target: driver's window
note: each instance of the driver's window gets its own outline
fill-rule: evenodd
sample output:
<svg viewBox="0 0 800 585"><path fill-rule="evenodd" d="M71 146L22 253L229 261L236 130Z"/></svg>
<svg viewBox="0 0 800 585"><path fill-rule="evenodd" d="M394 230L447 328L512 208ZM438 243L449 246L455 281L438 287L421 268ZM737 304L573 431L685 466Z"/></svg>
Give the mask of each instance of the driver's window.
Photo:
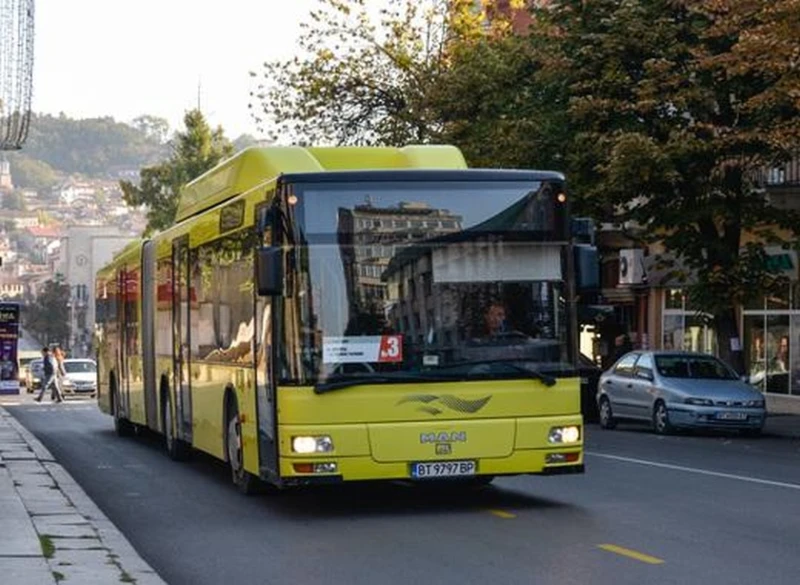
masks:
<svg viewBox="0 0 800 585"><path fill-rule="evenodd" d="M635 363L640 354L629 354L620 360L617 365L614 371L618 375L629 376L633 374Z"/></svg>
<svg viewBox="0 0 800 585"><path fill-rule="evenodd" d="M651 354L642 354L639 359L636 363L635 371L635 375L640 378L651 379L653 375L653 362Z"/></svg>

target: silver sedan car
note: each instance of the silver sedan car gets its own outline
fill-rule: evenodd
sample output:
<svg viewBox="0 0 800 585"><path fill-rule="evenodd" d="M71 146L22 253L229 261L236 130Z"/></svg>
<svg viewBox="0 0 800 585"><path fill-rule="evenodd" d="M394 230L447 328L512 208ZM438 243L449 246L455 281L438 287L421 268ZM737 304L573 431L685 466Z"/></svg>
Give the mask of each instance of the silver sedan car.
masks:
<svg viewBox="0 0 800 585"><path fill-rule="evenodd" d="M634 351L623 356L600 377L597 395L600 423L603 428L614 428L619 419L649 421L657 433L666 434L677 428L740 429L751 435L760 435L766 418L765 399L759 391L744 381L722 361L711 355L692 352L657 351Z"/></svg>

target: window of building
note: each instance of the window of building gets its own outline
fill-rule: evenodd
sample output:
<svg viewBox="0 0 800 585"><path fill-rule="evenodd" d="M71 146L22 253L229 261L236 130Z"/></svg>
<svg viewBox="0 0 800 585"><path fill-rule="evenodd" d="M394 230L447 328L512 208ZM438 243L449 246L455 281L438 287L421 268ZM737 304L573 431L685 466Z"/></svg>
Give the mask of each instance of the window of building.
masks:
<svg viewBox="0 0 800 585"><path fill-rule="evenodd" d="M664 299L664 307L662 315L662 349L675 350L696 351L716 355L717 351L715 330L711 324L710 316L693 309L690 298L684 289L671 289L666 291Z"/></svg>

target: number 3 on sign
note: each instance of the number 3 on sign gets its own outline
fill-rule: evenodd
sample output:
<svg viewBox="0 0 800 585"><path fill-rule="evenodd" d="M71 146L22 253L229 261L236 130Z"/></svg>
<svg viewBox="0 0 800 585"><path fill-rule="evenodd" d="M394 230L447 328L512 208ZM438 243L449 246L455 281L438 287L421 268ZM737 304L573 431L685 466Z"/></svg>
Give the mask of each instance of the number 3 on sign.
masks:
<svg viewBox="0 0 800 585"><path fill-rule="evenodd" d="M402 362L403 358L402 353L402 335L390 335L388 336L382 336L381 340L379 358L379 362Z"/></svg>

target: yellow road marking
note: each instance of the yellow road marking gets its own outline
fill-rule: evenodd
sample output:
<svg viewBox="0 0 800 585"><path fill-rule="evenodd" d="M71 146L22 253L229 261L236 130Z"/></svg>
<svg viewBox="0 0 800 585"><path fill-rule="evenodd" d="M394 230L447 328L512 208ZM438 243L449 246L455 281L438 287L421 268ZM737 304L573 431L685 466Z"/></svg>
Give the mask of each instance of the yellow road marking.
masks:
<svg viewBox="0 0 800 585"><path fill-rule="evenodd" d="M503 519L510 519L517 518L515 514L503 510L495 509L489 509L489 513Z"/></svg>
<svg viewBox="0 0 800 585"><path fill-rule="evenodd" d="M611 544L602 544L597 546L601 549L631 558L646 563L656 565L666 562L662 559L638 552L634 550Z"/></svg>

